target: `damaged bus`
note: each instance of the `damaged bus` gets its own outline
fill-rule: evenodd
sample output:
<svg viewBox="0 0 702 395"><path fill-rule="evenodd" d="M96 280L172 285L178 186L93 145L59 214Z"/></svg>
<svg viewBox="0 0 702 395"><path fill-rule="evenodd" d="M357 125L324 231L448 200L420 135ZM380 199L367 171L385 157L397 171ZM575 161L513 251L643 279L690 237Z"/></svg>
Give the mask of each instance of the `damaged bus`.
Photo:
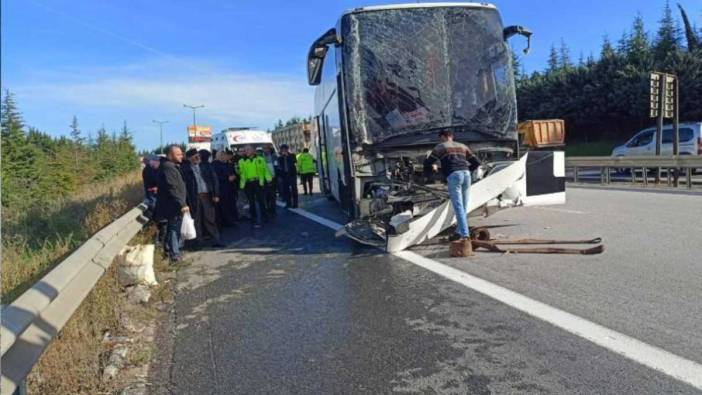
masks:
<svg viewBox="0 0 702 395"><path fill-rule="evenodd" d="M398 251L436 236L455 221L444 180L428 176L421 165L437 141L437 132L443 129L453 130L456 140L468 145L483 163L474 175L468 211L473 215L492 212L497 209L525 205L565 203L564 158L562 152L537 151L520 154L517 127L517 108L511 52L506 40L515 35L526 36L528 52L531 32L520 26L503 27L498 10L493 5L466 3L421 3L358 8L344 12L335 27L327 31L312 44L307 59L308 83L315 86L315 119L318 129L318 167L322 191L337 201L352 220L344 229L347 236L360 242L381 247L391 252Z"/></svg>

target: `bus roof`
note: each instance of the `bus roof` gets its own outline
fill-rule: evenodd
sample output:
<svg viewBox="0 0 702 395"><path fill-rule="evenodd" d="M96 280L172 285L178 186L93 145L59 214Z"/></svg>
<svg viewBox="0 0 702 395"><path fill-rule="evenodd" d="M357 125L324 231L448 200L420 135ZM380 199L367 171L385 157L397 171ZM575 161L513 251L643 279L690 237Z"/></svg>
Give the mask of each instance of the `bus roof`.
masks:
<svg viewBox="0 0 702 395"><path fill-rule="evenodd" d="M493 4L485 3L448 2L431 2L429 3L407 3L360 7L345 11L342 15L362 12L386 10L400 9L423 8L456 7L469 8L476 8L497 9Z"/></svg>

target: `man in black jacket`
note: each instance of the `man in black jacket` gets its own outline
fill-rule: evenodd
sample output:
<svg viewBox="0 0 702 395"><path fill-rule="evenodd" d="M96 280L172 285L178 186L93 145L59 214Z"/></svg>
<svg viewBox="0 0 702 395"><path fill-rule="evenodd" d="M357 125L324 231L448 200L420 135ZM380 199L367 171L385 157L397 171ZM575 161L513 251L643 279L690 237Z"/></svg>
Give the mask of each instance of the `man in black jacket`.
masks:
<svg viewBox="0 0 702 395"><path fill-rule="evenodd" d="M217 216L218 224L225 227L234 225L237 218L236 195L238 185L236 182L236 173L233 165L229 161L231 156L225 150L217 151L216 158L212 163L212 167L218 179L220 196L220 201L217 207Z"/></svg>
<svg viewBox="0 0 702 395"><path fill-rule="evenodd" d="M163 220L167 221L166 234L164 249L165 254L170 258L171 262L175 262L180 261L180 236L183 213L190 211L186 200L186 191L185 184L180 172L180 164L183 158L183 153L179 146L172 145L167 148L167 159L162 162L159 168L157 179L157 197L154 218L156 221Z"/></svg>
<svg viewBox="0 0 702 395"><path fill-rule="evenodd" d="M282 185L282 196L286 204L286 208L298 208L298 202L297 174L296 165L296 157L290 153L288 146L284 144L280 148L280 155L278 158L278 164L276 168L277 175Z"/></svg>
<svg viewBox="0 0 702 395"><path fill-rule="evenodd" d="M204 238L206 231L213 240L213 246L218 247L222 247L219 231L216 221L216 213L215 206L219 201L219 183L216 175L210 163L201 161L201 153L194 149L186 151L186 157L187 161L184 165L181 170L186 187L188 205L191 210L191 214L195 222L197 237L194 243L196 249L200 246Z"/></svg>

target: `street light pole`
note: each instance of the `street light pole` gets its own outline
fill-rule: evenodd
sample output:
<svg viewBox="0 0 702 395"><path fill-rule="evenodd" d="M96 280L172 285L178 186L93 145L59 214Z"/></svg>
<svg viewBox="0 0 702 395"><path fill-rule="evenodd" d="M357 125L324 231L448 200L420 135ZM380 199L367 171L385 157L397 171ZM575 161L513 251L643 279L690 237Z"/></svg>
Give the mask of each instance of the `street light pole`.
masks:
<svg viewBox="0 0 702 395"><path fill-rule="evenodd" d="M161 154L165 153L164 152L163 141L163 134L162 125L169 122L170 121L163 121L153 120L153 122L158 124L159 125L160 133L160 146Z"/></svg>
<svg viewBox="0 0 702 395"><path fill-rule="evenodd" d="M197 126L196 125L196 110L200 108L204 108L206 106L202 105L196 106L191 105L183 104L183 107L192 109L193 113L193 127Z"/></svg>

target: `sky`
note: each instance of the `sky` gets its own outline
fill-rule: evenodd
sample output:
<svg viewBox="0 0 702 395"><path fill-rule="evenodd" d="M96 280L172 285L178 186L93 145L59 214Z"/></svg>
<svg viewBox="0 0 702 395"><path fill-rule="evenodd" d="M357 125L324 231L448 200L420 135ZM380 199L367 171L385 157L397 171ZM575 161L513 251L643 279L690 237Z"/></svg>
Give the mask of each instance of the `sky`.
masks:
<svg viewBox="0 0 702 395"><path fill-rule="evenodd" d="M313 108L313 89L306 84L305 58L311 42L334 24L345 9L390 2L371 0L302 0L295 1L187 0L1 0L1 85L13 93L27 124L54 135L68 134L72 116L76 114L83 134L95 133L103 124L108 131L119 130L126 120L139 150L159 146L159 127L152 120L164 120L164 142L180 142L186 139L186 126L192 123L192 111L182 105L205 105L197 113L197 124L212 126L215 132L231 126L255 126L268 130L279 119L311 115ZM607 34L614 42L630 27L634 17L640 12L649 31L654 32L666 0L495 0L505 25L517 24L527 26L534 32L531 53L521 60L527 72L544 69L550 46L565 41L575 61L581 55L598 54L602 39ZM679 0L695 23L702 26L702 3L698 0ZM518 38L511 40L514 49L522 49L525 42Z"/></svg>

